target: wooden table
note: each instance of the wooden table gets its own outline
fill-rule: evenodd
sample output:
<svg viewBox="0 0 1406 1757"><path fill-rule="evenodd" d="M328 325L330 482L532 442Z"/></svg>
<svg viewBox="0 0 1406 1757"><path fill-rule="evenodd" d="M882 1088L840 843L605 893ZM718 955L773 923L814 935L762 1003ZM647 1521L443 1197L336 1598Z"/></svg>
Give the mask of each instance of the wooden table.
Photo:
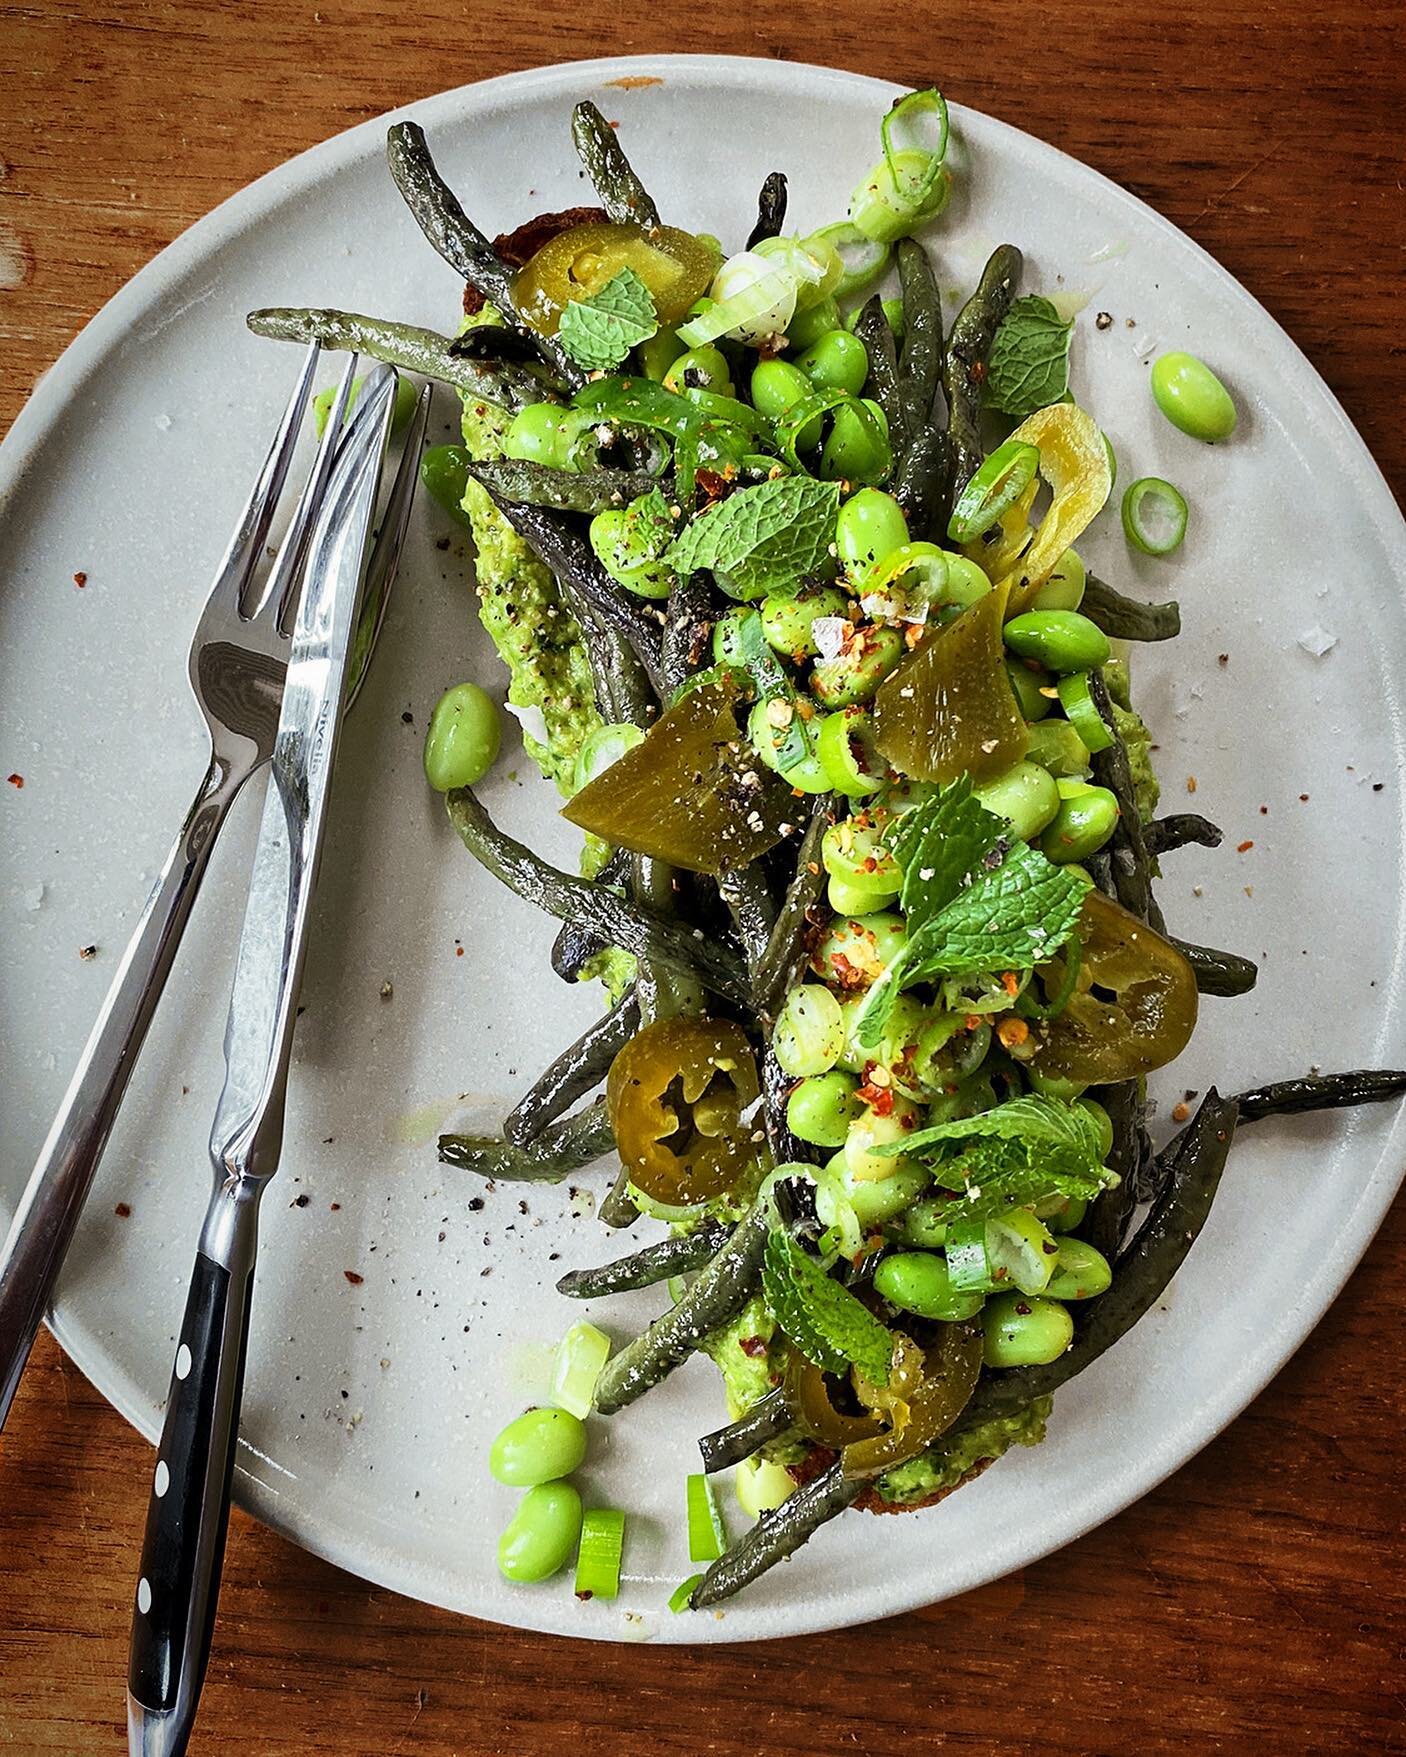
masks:
<svg viewBox="0 0 1406 1757"><path fill-rule="evenodd" d="M1406 1550L1400 1525L1406 1463L1400 1357L1406 1312L1406 1208L1399 1203L1353 1284L1289 1369L1227 1433L1143 1503L1048 1561L961 1600L868 1629L739 1650L579 1646L472 1623L367 1587L236 1516L213 1664L195 1751L253 1757L586 1753L591 1757L930 1752L1406 1752ZM351 123L445 86L565 57L689 48L841 62L901 81L928 83L1057 144L1144 196L1227 265L1285 324L1339 395L1398 490L1406 481L1406 346L1402 346L1403 188L1400 116L1406 112L1406 13L1360 0L1173 0L1153 11L1028 0L884 9L850 0L720 0L678 12L629 0L605 8L322 0L320 5L11 0L0 8L0 417L10 420L39 374L102 302L181 229L252 178ZM118 1750L130 1596L149 1451L44 1338L0 1449L0 1749L81 1757Z"/></svg>

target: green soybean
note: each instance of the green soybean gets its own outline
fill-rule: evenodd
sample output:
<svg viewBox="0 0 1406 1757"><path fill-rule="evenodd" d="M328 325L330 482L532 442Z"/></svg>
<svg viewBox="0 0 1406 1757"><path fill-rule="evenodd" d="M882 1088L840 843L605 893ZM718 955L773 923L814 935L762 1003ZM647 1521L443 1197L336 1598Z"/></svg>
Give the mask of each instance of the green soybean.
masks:
<svg viewBox="0 0 1406 1757"><path fill-rule="evenodd" d="M835 960L843 958L846 971L858 970L871 977L877 977L907 944L907 928L903 917L895 912L883 911L859 916L847 916L834 920L813 954L813 964L822 975L838 979L842 968Z"/></svg>
<svg viewBox="0 0 1406 1757"><path fill-rule="evenodd" d="M750 384L752 402L757 411L771 421L778 421L796 404L812 394L813 388L808 378L793 364L777 359L760 361L753 371ZM820 443L822 432L822 418L816 415L797 436L798 449L807 450Z"/></svg>
<svg viewBox="0 0 1406 1757"><path fill-rule="evenodd" d="M1032 609L1039 611L1074 611L1080 609L1087 583L1087 570L1077 552L1071 548L1065 552L1044 584L1039 588L1032 602Z"/></svg>
<svg viewBox="0 0 1406 1757"><path fill-rule="evenodd" d="M1039 764L1057 777L1087 776L1090 765L1090 753L1072 724L1063 719L1043 719L1038 723L1028 727L1027 759Z"/></svg>
<svg viewBox="0 0 1406 1757"><path fill-rule="evenodd" d="M821 861L828 875L848 882L869 883L896 897L902 887L902 869L877 828L848 818L827 827L821 842Z"/></svg>
<svg viewBox="0 0 1406 1757"><path fill-rule="evenodd" d="M764 637L773 650L798 663L818 652L813 636L813 624L821 618L843 617L848 607L848 598L839 589L829 586L806 586L795 592L769 594L759 605Z"/></svg>
<svg viewBox="0 0 1406 1757"><path fill-rule="evenodd" d="M985 1304L982 1293L960 1292L954 1289L945 1259L931 1253L919 1251L898 1254L885 1258L875 1273L874 1282L877 1291L894 1306L924 1318L945 1322L957 1322L973 1318Z"/></svg>
<svg viewBox="0 0 1406 1757"><path fill-rule="evenodd" d="M630 508L603 509L592 518L588 533L592 549L606 572L635 595L652 600L665 600L678 580L672 569L642 549L639 537L639 523Z"/></svg>
<svg viewBox="0 0 1406 1757"><path fill-rule="evenodd" d="M390 433L392 439L399 438L407 427L416 407L418 392L414 383L407 375L400 374L397 379ZM333 385L320 392L313 400L314 428L319 439L323 436L339 386ZM364 380L359 376L353 380L344 414L344 421L349 419L360 395Z"/></svg>
<svg viewBox="0 0 1406 1757"><path fill-rule="evenodd" d="M469 452L463 447L452 443L427 448L422 454L419 465L421 482L434 501L448 514L466 527L471 523L463 505L468 479Z"/></svg>
<svg viewBox="0 0 1406 1757"><path fill-rule="evenodd" d="M856 395L862 390L869 373L868 355L863 343L857 336L840 328L823 335L795 358L794 363L815 388L844 390Z"/></svg>
<svg viewBox="0 0 1406 1757"><path fill-rule="evenodd" d="M501 719L495 703L479 685L465 681L445 691L432 711L424 745L423 762L425 777L433 789L444 794L456 788L474 785L484 777L498 756L501 740Z"/></svg>
<svg viewBox="0 0 1406 1757"><path fill-rule="evenodd" d="M875 1159L872 1164L885 1167L882 1173L857 1176L847 1161L847 1151L840 1151L826 1164L824 1177L816 1185L816 1211L822 1226L834 1226L840 1217L839 1204L843 1203L863 1227L881 1226L901 1213L930 1186L930 1174L921 1167L897 1158Z"/></svg>
<svg viewBox="0 0 1406 1757"><path fill-rule="evenodd" d="M780 775L792 786L805 793L824 793L830 790L829 779L812 743L800 760L790 766L782 768L779 756L779 742L785 735L785 730L774 725L769 717L770 703L760 699L753 705L748 718L748 739L764 764Z"/></svg>
<svg viewBox="0 0 1406 1757"><path fill-rule="evenodd" d="M887 884L862 878L848 879L832 875L827 880L826 896L831 908L838 914L845 916L857 916L881 909L894 900L898 892Z"/></svg>
<svg viewBox="0 0 1406 1757"><path fill-rule="evenodd" d="M966 608L992 589L992 581L979 564L957 552L943 551L949 573L941 595L944 605Z"/></svg>
<svg viewBox="0 0 1406 1757"><path fill-rule="evenodd" d="M772 1037L773 1052L783 1072L793 1076L819 1076L833 1068L844 1048L844 1025L839 1003L828 989L818 984L799 984L790 990L777 1018Z"/></svg>
<svg viewBox="0 0 1406 1757"><path fill-rule="evenodd" d="M798 351L806 350L823 336L841 328L842 322L837 302L832 295L827 295L816 304L796 313L787 331L787 338L792 348Z"/></svg>
<svg viewBox="0 0 1406 1757"><path fill-rule="evenodd" d="M830 1147L842 1147L850 1124L863 1111L863 1102L855 1096L858 1084L857 1078L841 1071L832 1071L822 1075L802 1079L787 1099L786 1118L790 1132L808 1144Z"/></svg>
<svg viewBox="0 0 1406 1757"><path fill-rule="evenodd" d="M1098 1127L1100 1142L1100 1160L1106 1160L1111 1152L1114 1138L1113 1124L1108 1112L1103 1105L1092 1099L1082 1098L1078 1102L1078 1107L1090 1117Z"/></svg>
<svg viewBox="0 0 1406 1757"><path fill-rule="evenodd" d="M701 388L717 394L732 397L734 393L728 361L718 348L708 345L686 351L675 360L664 375L663 383L669 390L679 393L688 388Z"/></svg>
<svg viewBox="0 0 1406 1757"><path fill-rule="evenodd" d="M823 446L817 473L824 479L872 485L886 478L892 466L892 453L887 436L887 423L879 403L865 397L856 403L843 404L834 411L830 433ZM869 412L867 422L860 410Z"/></svg>
<svg viewBox="0 0 1406 1757"><path fill-rule="evenodd" d="M877 625L866 628L834 658L818 660L811 670L810 690L825 707L833 709L860 704L871 700L886 677L895 669L904 653L904 640L897 629Z"/></svg>
<svg viewBox="0 0 1406 1757"><path fill-rule="evenodd" d="M1049 1297L1061 1300L1079 1300L1094 1297L1106 1291L1112 1283L1112 1269L1104 1255L1083 1239L1062 1236L1055 1239L1059 1251L1054 1273L1045 1291Z"/></svg>
<svg viewBox="0 0 1406 1757"><path fill-rule="evenodd" d="M1022 759L989 783L973 790L974 796L987 810L1009 822L1015 834L1025 841L1032 841L1056 816L1060 807L1060 798L1054 777L1039 764Z"/></svg>
<svg viewBox="0 0 1406 1757"><path fill-rule="evenodd" d="M1223 383L1209 367L1190 353L1176 351L1163 355L1154 363L1151 374L1152 393L1157 407L1172 424L1191 437L1209 443L1224 440L1234 431L1238 419L1235 405Z"/></svg>
<svg viewBox="0 0 1406 1757"><path fill-rule="evenodd" d="M532 1584L552 1577L569 1561L580 1539L582 1508L579 1492L567 1481L550 1481L531 1488L523 1497L514 1516L501 1535L497 1547L497 1564L504 1577L517 1583Z"/></svg>
<svg viewBox="0 0 1406 1757"><path fill-rule="evenodd" d="M1030 661L1007 658L1006 670L1022 716L1029 724L1043 719L1053 710L1054 695L1041 694L1042 689L1053 687L1048 673L1040 666Z"/></svg>
<svg viewBox="0 0 1406 1757"><path fill-rule="evenodd" d="M755 610L742 606L737 606L727 611L714 624L712 638L712 650L715 663L744 668L747 662L748 633Z"/></svg>
<svg viewBox="0 0 1406 1757"><path fill-rule="evenodd" d="M1020 657L1038 660L1052 671L1061 674L1085 672L1095 669L1109 658L1111 650L1108 638L1092 620L1075 611L1031 611L1014 618L1004 626L1003 634L1006 646Z"/></svg>
<svg viewBox="0 0 1406 1757"><path fill-rule="evenodd" d="M949 1225L949 1216L954 1198L950 1196L928 1197L916 1202L904 1212L895 1224L894 1232L902 1242L930 1250L940 1248L945 1244Z"/></svg>
<svg viewBox="0 0 1406 1757"><path fill-rule="evenodd" d="M552 403L527 404L515 415L504 433L502 444L506 456L564 468L566 442L577 425L576 412Z"/></svg>
<svg viewBox="0 0 1406 1757"><path fill-rule="evenodd" d="M1075 794L1062 797L1057 811L1041 836L1040 847L1047 858L1058 864L1081 862L1105 845L1116 829L1119 817L1118 800L1111 790L1091 785Z"/></svg>
<svg viewBox="0 0 1406 1757"><path fill-rule="evenodd" d="M852 494L840 508L836 522L836 544L841 562L850 578L858 581L869 569L910 540L907 521L898 501L877 488L865 487Z"/></svg>
<svg viewBox="0 0 1406 1757"><path fill-rule="evenodd" d="M584 1461L587 1445L587 1432L582 1420L562 1409L543 1407L528 1410L505 1426L490 1444L489 1469L495 1480L513 1487L530 1487L570 1475Z"/></svg>
<svg viewBox="0 0 1406 1757"><path fill-rule="evenodd" d="M661 382L665 374L679 356L681 348L674 325L664 325L653 335L636 346L636 358L641 375L656 382Z"/></svg>
<svg viewBox="0 0 1406 1757"><path fill-rule="evenodd" d="M994 1297L987 1302L982 1315L984 1335L983 1360L989 1369L1047 1364L1059 1358L1073 1341L1074 1327L1067 1309L1057 1301L1046 1297L1009 1293Z"/></svg>

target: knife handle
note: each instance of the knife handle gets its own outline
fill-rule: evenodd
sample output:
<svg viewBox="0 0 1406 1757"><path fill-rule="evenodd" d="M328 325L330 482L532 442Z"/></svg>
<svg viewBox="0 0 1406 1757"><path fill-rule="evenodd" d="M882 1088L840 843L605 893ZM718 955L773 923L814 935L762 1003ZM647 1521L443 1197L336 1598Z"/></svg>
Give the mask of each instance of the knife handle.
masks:
<svg viewBox="0 0 1406 1757"><path fill-rule="evenodd" d="M4 1423L91 1186L93 1178L180 943L212 847L236 794L252 771L249 762L234 764L213 757L120 963L60 1109L29 1178L0 1249L0 1429Z"/></svg>
<svg viewBox="0 0 1406 1757"><path fill-rule="evenodd" d="M240 1179L216 1187L194 1265L170 1386L148 1511L132 1625L128 1689L130 1750L156 1757L184 1751L193 1723L210 1652L226 1536L247 1348L261 1183Z"/></svg>

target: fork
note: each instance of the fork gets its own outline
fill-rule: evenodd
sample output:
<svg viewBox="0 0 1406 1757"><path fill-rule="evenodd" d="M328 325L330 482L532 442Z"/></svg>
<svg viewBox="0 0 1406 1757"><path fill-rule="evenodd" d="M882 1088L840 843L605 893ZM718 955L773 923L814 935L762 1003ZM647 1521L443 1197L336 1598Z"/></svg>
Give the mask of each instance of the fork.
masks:
<svg viewBox="0 0 1406 1757"><path fill-rule="evenodd" d="M342 430L351 400L356 355L346 364L316 457L271 567L260 581L260 564L310 396L320 352L312 344L257 479L236 525L197 624L188 659L189 681L210 735L208 766L126 950L0 1250L0 1429L4 1423L173 961L217 835L244 784L271 760L281 704L289 640L308 540L327 491L335 457L357 416ZM384 615L408 520L429 406L429 389L421 393L367 569L347 685L347 707L360 689Z"/></svg>

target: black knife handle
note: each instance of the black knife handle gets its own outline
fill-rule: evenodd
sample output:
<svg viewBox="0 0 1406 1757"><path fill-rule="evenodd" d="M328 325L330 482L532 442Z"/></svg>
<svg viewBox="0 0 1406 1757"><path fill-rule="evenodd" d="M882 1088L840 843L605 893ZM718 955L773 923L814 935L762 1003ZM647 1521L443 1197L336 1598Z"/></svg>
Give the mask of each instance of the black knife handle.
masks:
<svg viewBox="0 0 1406 1757"><path fill-rule="evenodd" d="M257 1198L240 1200L227 1191L216 1193L201 1244L222 1231L219 1262L202 1247L196 1257L172 1375L148 1512L132 1625L128 1685L132 1750L166 1754L185 1751L209 1658L225 1544L247 1348L257 1224ZM211 1228L218 1209L224 1228Z"/></svg>

